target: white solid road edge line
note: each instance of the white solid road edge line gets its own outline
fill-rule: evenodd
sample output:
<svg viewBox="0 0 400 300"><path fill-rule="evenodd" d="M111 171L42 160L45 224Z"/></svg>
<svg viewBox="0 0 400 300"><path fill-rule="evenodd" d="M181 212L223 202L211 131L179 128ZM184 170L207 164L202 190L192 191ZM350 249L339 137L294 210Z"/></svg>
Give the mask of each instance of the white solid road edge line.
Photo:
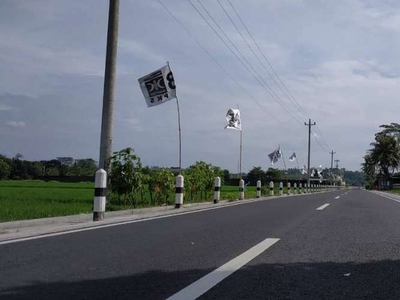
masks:
<svg viewBox="0 0 400 300"><path fill-rule="evenodd" d="M87 231L100 229L117 226L125 225L129 224L149 221L154 220L179 216L207 211L226 208L229 207L254 203L279 199L282 198L287 198L292 196L277 196L272 198L266 197L258 199L251 199L241 200L240 202L232 203L226 203L222 205L214 207L209 207L197 209L189 211L185 211L163 215L158 216L141 218L141 219L121 221L113 223L103 224L95 224L91 226L81 228L71 229L66 229L62 231L39 234L33 235L34 236L20 237L0 241L0 245L2 245L20 242L38 239L56 236ZM298 196L309 196L305 194L303 195L295 195Z"/></svg>
<svg viewBox="0 0 400 300"><path fill-rule="evenodd" d="M268 238L253 247L230 261L220 267L212 272L201 278L187 287L175 294L168 298L167 300L189 300L198 298L220 282L229 276L266 250L267 249L280 240L281 239L275 238Z"/></svg>
<svg viewBox="0 0 400 300"><path fill-rule="evenodd" d="M326 207L330 205L331 204L327 203L317 208L316 210L322 210L326 208Z"/></svg>
<svg viewBox="0 0 400 300"><path fill-rule="evenodd" d="M371 192L374 194L388 199L391 200L395 201L400 203L400 200L390 197L390 195L380 194L382 193L376 192Z"/></svg>

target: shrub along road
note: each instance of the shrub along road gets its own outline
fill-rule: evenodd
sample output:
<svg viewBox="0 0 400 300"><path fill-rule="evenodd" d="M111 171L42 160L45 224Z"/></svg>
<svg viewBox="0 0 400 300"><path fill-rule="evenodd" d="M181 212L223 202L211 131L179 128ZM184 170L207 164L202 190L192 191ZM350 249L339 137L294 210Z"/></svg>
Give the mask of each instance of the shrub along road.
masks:
<svg viewBox="0 0 400 300"><path fill-rule="evenodd" d="M357 298L376 299L399 299L400 261L400 203L366 191L352 190L292 197L263 201L159 219L8 244L0 246L0 299L138 299L192 299L198 296L202 299L351 299Z"/></svg>

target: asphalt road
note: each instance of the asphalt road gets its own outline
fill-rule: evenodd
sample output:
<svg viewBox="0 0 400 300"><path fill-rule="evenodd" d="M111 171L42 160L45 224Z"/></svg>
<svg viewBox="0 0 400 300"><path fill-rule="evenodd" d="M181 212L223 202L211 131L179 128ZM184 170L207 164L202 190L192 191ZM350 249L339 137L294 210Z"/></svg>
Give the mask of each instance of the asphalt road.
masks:
<svg viewBox="0 0 400 300"><path fill-rule="evenodd" d="M166 218L9 244L0 245L0 299L165 299L174 295L183 299L190 299L184 289L193 284L195 290L204 292L199 299L400 299L400 203L360 190L352 190L283 198L258 202ZM275 244L257 254L234 273L231 265L221 272L220 267L237 259L241 260L243 255L268 238L279 239ZM211 275L214 279L222 274L231 274L214 286L208 280Z"/></svg>

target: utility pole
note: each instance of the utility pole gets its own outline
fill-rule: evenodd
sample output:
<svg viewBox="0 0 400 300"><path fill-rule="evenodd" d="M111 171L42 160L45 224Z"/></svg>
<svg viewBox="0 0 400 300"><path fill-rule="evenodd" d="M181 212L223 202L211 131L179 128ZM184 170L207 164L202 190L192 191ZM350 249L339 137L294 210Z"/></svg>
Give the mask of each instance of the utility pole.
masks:
<svg viewBox="0 0 400 300"><path fill-rule="evenodd" d="M110 0L108 24L107 43L106 53L105 72L103 97L102 120L100 144L100 149L99 168L105 170L109 175L110 168L109 161L112 151L113 120L115 80L116 74L116 64L117 54L118 34L119 12L119 0Z"/></svg>
<svg viewBox="0 0 400 300"><path fill-rule="evenodd" d="M311 126L316 125L316 122L312 123L310 118L308 123L304 122L306 123L303 124L309 127L308 138L308 170L308 178L307 182L308 184L308 188L310 185L310 156L311 138Z"/></svg>
<svg viewBox="0 0 400 300"><path fill-rule="evenodd" d="M339 169L337 168L339 168L339 164L340 160L337 159L333 161L335 161L335 168Z"/></svg>
<svg viewBox="0 0 400 300"><path fill-rule="evenodd" d="M331 155L331 171L330 169L331 173L330 171L331 175L330 173L331 181L331 185L333 185L333 155L337 153L332 150L333 151L329 152Z"/></svg>
<svg viewBox="0 0 400 300"><path fill-rule="evenodd" d="M335 168L339 171L337 171L337 175L340 176L339 165L340 160L336 159L335 161L334 159L335 164Z"/></svg>

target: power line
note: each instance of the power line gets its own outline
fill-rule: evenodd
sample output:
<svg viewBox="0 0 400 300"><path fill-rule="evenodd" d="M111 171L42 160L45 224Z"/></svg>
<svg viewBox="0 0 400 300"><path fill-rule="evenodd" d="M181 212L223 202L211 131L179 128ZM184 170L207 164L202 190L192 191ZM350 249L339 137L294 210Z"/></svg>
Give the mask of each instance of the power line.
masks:
<svg viewBox="0 0 400 300"><path fill-rule="evenodd" d="M264 59L267 63L270 68L278 79L281 84L280 86L275 79L260 60L250 45L245 38L241 33L239 29L224 7L219 0L217 0L224 12L234 26L241 37L246 43L254 55L279 88L285 95L293 103L298 107L300 111L307 115L307 113L299 103L284 83L270 62L267 57L261 49L257 42L246 25L238 12L231 1L227 0L233 10L245 29L260 53L261 53ZM325 146L329 148L329 144L326 141L322 133L316 125L316 130L321 138L321 142L325 144ZM281 85L286 89L287 93L282 89ZM292 101L288 95L288 94L292 97Z"/></svg>
<svg viewBox="0 0 400 300"><path fill-rule="evenodd" d="M326 147L329 148L330 148L328 143L326 141L321 131L318 127L317 125L315 128L318 134L321 138L321 140Z"/></svg>
<svg viewBox="0 0 400 300"><path fill-rule="evenodd" d="M235 57L250 74L286 112L290 114L296 121L301 122L296 115L292 113L290 109L286 107L287 104L277 95L254 68L250 62L243 55L235 44L229 37L209 12L205 6L198 0L197 0L204 10L212 20L232 46L231 48L227 43L193 3L189 0L188 1L196 11ZM280 123L280 121L276 118L257 101L219 62L194 36L175 16L160 0L158 1L162 6L198 45L219 67L240 89L260 107L268 113L276 122ZM290 92L279 77L279 76L273 68L252 35L235 9L232 3L228 0L240 20L260 52L276 76L289 94ZM322 134L322 133L317 127L316 130L321 138L321 142L315 135L314 137L319 145L322 149L328 151L329 146ZM259 62L274 81L277 86L284 92L271 74L255 53L243 35L241 35L243 39L256 57ZM298 103L294 98L296 105L302 112L306 112ZM232 47L236 50L243 59L240 59L237 54L233 51ZM219 3L229 18L229 15L219 1ZM230 17L230 19L240 34L240 31ZM248 66L243 61L247 63L253 71L252 73ZM262 81L262 82L255 76L257 75ZM266 87L267 86L271 91L267 90Z"/></svg>
<svg viewBox="0 0 400 300"><path fill-rule="evenodd" d="M317 138L318 135L313 131L312 130L312 134L314 138L318 144L321 148L322 149L325 151L328 151L329 153L329 149L320 142L319 138Z"/></svg>
<svg viewBox="0 0 400 300"><path fill-rule="evenodd" d="M188 1L195 10L206 23L213 31L223 43L243 66L253 77L270 95L278 104L298 122L301 124L303 122L287 108L286 108L285 104L273 90L269 86L265 81L252 66L243 55L236 47L236 49L243 58L249 65L252 70L257 74L257 76L261 78L261 81L257 78L249 68L237 55L216 30L210 23L193 3L189 0ZM214 22L217 23L213 17L208 13L207 9L203 6L199 0L198 1L203 8L209 15ZM233 43L225 33L223 34ZM219 27L222 32L224 32L222 28ZM268 86L269 90L265 87Z"/></svg>
<svg viewBox="0 0 400 300"><path fill-rule="evenodd" d="M221 0L217 0L220 6L226 15L237 31L252 53L256 58L260 64L276 85L286 97L286 98L296 106L297 105L300 112L302 112L302 108L298 103L292 100L286 92L282 89L281 85L277 82L275 78L266 67L264 63L261 60L247 40L243 35L238 27L225 8L220 1ZM307 114L304 110L303 114L307 115ZM236 11L237 16L240 18L240 17ZM244 24L243 20L241 20L242 24ZM248 30L249 35L251 35L249 31Z"/></svg>
<svg viewBox="0 0 400 300"><path fill-rule="evenodd" d="M158 0L158 1L161 5L169 14L180 26L196 43L211 59L214 63L216 63L221 70L237 85L238 85L243 92L251 99L262 109L273 119L278 123L280 123L280 121L274 116L251 95L233 76L227 71L211 53L196 39L189 29L187 29L179 19L160 1L162 0Z"/></svg>
<svg viewBox="0 0 400 300"><path fill-rule="evenodd" d="M286 90L288 93L292 98L302 112L307 115L307 113L298 102L281 79L268 59L264 53L261 49L256 41L248 28L230 0L228 0L228 2L241 22L244 27L254 43L261 54L279 81Z"/></svg>

